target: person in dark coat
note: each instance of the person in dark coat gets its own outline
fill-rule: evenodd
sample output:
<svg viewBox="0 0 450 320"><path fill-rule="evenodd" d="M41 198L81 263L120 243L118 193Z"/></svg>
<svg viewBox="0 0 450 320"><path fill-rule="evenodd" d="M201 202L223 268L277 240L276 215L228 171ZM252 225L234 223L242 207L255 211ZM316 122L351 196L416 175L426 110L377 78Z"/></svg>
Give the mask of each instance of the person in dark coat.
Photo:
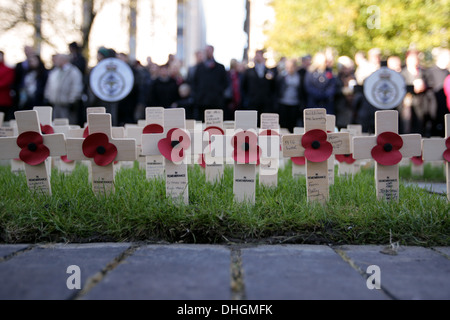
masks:
<svg viewBox="0 0 450 320"><path fill-rule="evenodd" d="M245 109L258 110L258 120L260 114L264 112L274 112L274 106L276 98L276 83L277 73L276 69L270 69L265 64L264 51L259 50L255 52L254 63L254 67L247 69L244 73L242 81L242 92L244 96L244 101L246 101Z"/></svg>
<svg viewBox="0 0 450 320"><path fill-rule="evenodd" d="M445 114L449 112L446 101L447 99L444 90L444 82L446 77L450 74L449 70L450 64L450 50L445 48L438 48L437 51L435 65L426 70L425 73L426 81L430 89L434 94L437 106L436 115L431 127L431 136L438 136L445 137Z"/></svg>
<svg viewBox="0 0 450 320"><path fill-rule="evenodd" d="M409 50L406 55L406 64L401 73L405 80L407 87L407 93L403 101L404 127L405 133L418 133L426 137L430 137L432 122L436 118L437 104L433 93L428 86L427 82L425 69L420 66L419 52L415 50Z"/></svg>
<svg viewBox="0 0 450 320"><path fill-rule="evenodd" d="M18 92L19 97L17 107L21 110L30 110L36 106L42 106L47 104L44 98L44 92L48 77L48 71L45 67L39 55L33 54L28 59L28 68L24 72L22 83L19 87Z"/></svg>
<svg viewBox="0 0 450 320"><path fill-rule="evenodd" d="M297 122L302 116L302 110L300 105L301 99L301 77L297 70L296 59L287 59L285 66L285 70L277 77L278 89L278 101L280 121L280 126L287 129L292 133L294 132L294 128L297 124Z"/></svg>
<svg viewBox="0 0 450 320"><path fill-rule="evenodd" d="M199 120L203 121L204 117L204 111L207 109L224 109L225 105L224 93L227 86L227 76L225 67L214 59L214 46L208 45L205 50L205 58L203 62L197 65L192 84L192 91L194 95L194 100L199 112Z"/></svg>
<svg viewBox="0 0 450 320"><path fill-rule="evenodd" d="M308 108L325 108L328 115L329 114L335 114L334 109L334 97L336 89L336 80L331 71L327 67L327 60L325 54L320 52L314 56L312 64L305 76L305 87L308 97Z"/></svg>
<svg viewBox="0 0 450 320"><path fill-rule="evenodd" d="M152 106L157 106L161 107L168 108L175 102L180 99L178 89L178 85L175 79L169 75L169 66L170 65L166 64L159 67L159 73L158 77L154 80L152 84L150 104Z"/></svg>

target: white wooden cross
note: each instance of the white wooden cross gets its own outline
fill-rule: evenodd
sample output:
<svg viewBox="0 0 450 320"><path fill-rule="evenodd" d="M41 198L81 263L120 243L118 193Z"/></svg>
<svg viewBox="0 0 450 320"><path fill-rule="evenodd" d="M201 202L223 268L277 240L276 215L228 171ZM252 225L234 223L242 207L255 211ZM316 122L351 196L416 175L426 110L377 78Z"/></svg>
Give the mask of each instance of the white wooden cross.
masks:
<svg viewBox="0 0 450 320"><path fill-rule="evenodd" d="M447 199L450 200L450 114L445 114L445 138L436 138L424 139L422 140L423 156L423 161L440 161L444 160L445 164L446 175L447 191Z"/></svg>
<svg viewBox="0 0 450 320"><path fill-rule="evenodd" d="M166 195L174 199L181 199L185 204L189 204L188 177L187 163L190 156L189 151L190 145L190 141L185 141L185 139L190 139L190 134L185 128L185 109L181 108L174 109L165 109L164 116L164 132L166 133L166 137L162 140L168 139L167 134L171 129L179 129L174 131L176 135L171 138L172 149L172 153L180 157L182 153L182 160L174 162L166 158L165 161L166 187ZM160 146L162 141L160 140L158 144L159 149L161 150ZM178 134L184 138L178 137ZM184 146L189 144L185 149Z"/></svg>
<svg viewBox="0 0 450 320"><path fill-rule="evenodd" d="M221 179L222 179L224 171L224 164L222 160L217 162L212 158L210 150L210 136L215 135L221 135L225 134L224 130L223 121L223 110L219 109L207 109L204 116L205 122L205 129L204 127L205 136L203 140L203 154L205 167L205 171L206 181L214 183Z"/></svg>
<svg viewBox="0 0 450 320"><path fill-rule="evenodd" d="M190 160L189 147L190 149L190 134L185 128L185 110L182 108L177 108L173 109L164 109L164 134L155 134L149 135L143 134L142 141L142 152L146 155L164 155L164 160L166 196L176 200L181 200L184 204L189 204L188 175L187 164Z"/></svg>
<svg viewBox="0 0 450 320"><path fill-rule="evenodd" d="M399 163L402 158L408 158L421 155L421 135L417 134L398 135L398 112L394 110L385 110L375 112L375 136L365 137L353 137L353 157L356 159L375 159L375 165L376 194L378 199L394 200L398 200L399 196Z"/></svg>
<svg viewBox="0 0 450 320"><path fill-rule="evenodd" d="M0 137L10 137L14 135L14 131L13 127L9 126L10 127L3 127L4 113L2 112L0 112Z"/></svg>
<svg viewBox="0 0 450 320"><path fill-rule="evenodd" d="M133 139L125 139L113 138L112 133L111 115L106 113L91 113L87 116L89 131L89 135L85 138L71 138L67 139L67 158L71 160L90 160L92 167L92 186L94 194L108 194L115 191L115 178L114 161L132 161L136 159L136 141Z"/></svg>
<svg viewBox="0 0 450 320"><path fill-rule="evenodd" d="M49 106L36 106L38 107L33 107L33 110L37 111L38 115L38 118L40 122L41 132L43 135L47 134L56 133L54 132L53 123L53 108ZM52 160L53 159L49 157L46 161L46 165L48 166L48 170L50 176L51 174Z"/></svg>
<svg viewBox="0 0 450 320"><path fill-rule="evenodd" d="M30 189L47 194L51 195L51 188L49 170L45 163L49 156L60 156L66 154L66 148L65 139L63 134L52 134L42 135L37 111L32 110L28 111L21 111L15 112L18 130L18 137L12 137L0 138L0 159L12 159L19 158L25 162L25 170L28 186Z"/></svg>
<svg viewBox="0 0 450 320"><path fill-rule="evenodd" d="M262 151L259 168L259 184L269 187L276 187L278 183L278 174L280 157L280 136L279 115L275 113L261 113L260 118L259 147L261 147Z"/></svg>
<svg viewBox="0 0 450 320"><path fill-rule="evenodd" d="M335 175L335 156L333 153L328 159L328 172L329 186L334 185ZM335 131L336 118L335 115L326 114L327 121L326 128L327 133L334 133Z"/></svg>
<svg viewBox="0 0 450 320"><path fill-rule="evenodd" d="M349 133L327 133L327 124L326 110L322 108L312 108L304 110L304 119L305 133L301 135L292 134L283 136L282 141L283 155L286 157L291 157L306 156L307 193L308 201L316 201L324 203L329 197L328 158L333 154L344 154L349 153L350 149Z"/></svg>
<svg viewBox="0 0 450 320"><path fill-rule="evenodd" d="M256 167L260 153L260 149L258 145L257 120L257 111L235 111L235 130L226 130L226 135L213 135L211 138L211 155L216 158L221 158L227 163L234 165L233 184L233 188L234 198L236 202L247 202L253 204L255 203L256 180Z"/></svg>
<svg viewBox="0 0 450 320"><path fill-rule="evenodd" d="M73 172L76 166L76 162L73 160L69 160L66 155L59 157L54 157L53 160L54 165L58 170L60 172L64 174L69 174ZM53 128L55 133L63 133L66 139L70 136L69 135L70 130L80 129L78 125L69 125L68 119L56 119L53 123Z"/></svg>
<svg viewBox="0 0 450 320"><path fill-rule="evenodd" d="M22 161L18 158L14 158L10 160L11 168L11 172L17 175L22 174L20 173L25 172L25 169L24 162ZM17 122L14 118L9 121L9 128L3 128L5 129L9 129L4 131L4 137L16 137L19 135L18 132Z"/></svg>
<svg viewBox="0 0 450 320"><path fill-rule="evenodd" d="M352 176L360 171L361 165L362 160L357 160L353 158L353 144L351 144L351 149L349 154L341 155L337 155L335 156L338 163L338 174L342 176ZM353 137L360 136L362 135L362 131L361 126L355 125L348 125L347 128L342 128L340 132L348 132L352 141Z"/></svg>
<svg viewBox="0 0 450 320"><path fill-rule="evenodd" d="M306 160L303 155L302 157L291 157L292 167L292 177L294 178L305 177L306 175ZM304 134L304 128L302 127L294 127L294 134L299 135Z"/></svg>
<svg viewBox="0 0 450 320"><path fill-rule="evenodd" d="M164 131L165 111L163 107L147 107L145 111L146 115L146 123L141 140L142 142L142 153L146 158L146 178L149 179L164 178L164 173L165 160L158 148L158 142L165 137Z"/></svg>

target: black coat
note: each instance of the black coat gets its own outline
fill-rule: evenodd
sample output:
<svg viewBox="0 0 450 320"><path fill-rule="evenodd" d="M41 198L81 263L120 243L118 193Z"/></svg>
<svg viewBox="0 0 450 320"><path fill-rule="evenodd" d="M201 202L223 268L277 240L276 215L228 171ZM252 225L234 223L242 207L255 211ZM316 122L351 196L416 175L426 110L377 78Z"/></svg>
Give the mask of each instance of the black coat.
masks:
<svg viewBox="0 0 450 320"><path fill-rule="evenodd" d="M208 67L205 63L198 64L196 68L192 85L193 85L193 89L195 104L202 107L207 107L224 108L224 92L227 86L227 76L225 68L223 65L215 61L214 60L212 66Z"/></svg>
<svg viewBox="0 0 450 320"><path fill-rule="evenodd" d="M244 108L248 109L257 110L261 112L269 112L273 111L276 95L276 82L277 74L276 70L265 67L264 73L264 77L259 77L254 67L245 71L242 81L242 91L245 103Z"/></svg>

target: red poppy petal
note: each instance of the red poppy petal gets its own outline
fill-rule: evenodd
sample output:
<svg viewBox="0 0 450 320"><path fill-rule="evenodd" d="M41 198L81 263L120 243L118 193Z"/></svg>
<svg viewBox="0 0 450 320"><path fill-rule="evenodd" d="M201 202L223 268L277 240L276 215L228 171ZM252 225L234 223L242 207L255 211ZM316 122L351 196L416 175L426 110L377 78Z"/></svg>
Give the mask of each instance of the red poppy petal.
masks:
<svg viewBox="0 0 450 320"><path fill-rule="evenodd" d="M394 150L398 150L402 148L403 144L403 140L400 135L397 134L393 132L385 132L378 135L377 140L377 144L381 146L383 146L386 144L391 144Z"/></svg>
<svg viewBox="0 0 450 320"><path fill-rule="evenodd" d="M314 149L310 147L305 149L305 158L310 161L315 162L322 162L328 159L331 155L333 151L333 147L332 147L331 143L330 143L326 141L322 141L320 142L320 146L318 149Z"/></svg>
<svg viewBox="0 0 450 320"><path fill-rule="evenodd" d="M339 154L335 155L336 160L340 162L341 163L353 164L356 161L351 154Z"/></svg>
<svg viewBox="0 0 450 320"><path fill-rule="evenodd" d="M306 158L302 156L300 157L291 157L292 162L297 165L305 165L306 161Z"/></svg>
<svg viewBox="0 0 450 320"><path fill-rule="evenodd" d="M97 153L97 149L100 145L106 148L109 143L107 134L101 133L94 133L85 138L82 145L82 150L84 155L89 158L93 158Z"/></svg>
<svg viewBox="0 0 450 320"><path fill-rule="evenodd" d="M210 135L224 135L224 130L222 128L215 126L210 126L206 128L205 127L204 131L210 133Z"/></svg>
<svg viewBox="0 0 450 320"><path fill-rule="evenodd" d="M203 169L204 167L205 169L206 165L204 154L199 154L198 163Z"/></svg>
<svg viewBox="0 0 450 320"><path fill-rule="evenodd" d="M68 163L72 163L75 161L73 160L69 160L67 157L67 155L64 155L60 157L63 162Z"/></svg>
<svg viewBox="0 0 450 320"><path fill-rule="evenodd" d="M19 154L19 158L24 162L30 165L37 165L42 163L47 159L50 154L50 150L44 145L42 144L38 144L40 145L36 145L36 149L35 151L31 151L26 147L22 148L22 149Z"/></svg>
<svg viewBox="0 0 450 320"><path fill-rule="evenodd" d="M117 155L117 149L115 145L110 143L108 143L102 147L106 148L105 149L105 153L101 154L100 155L97 151L94 157L94 162L99 166L104 166L108 165L113 162Z"/></svg>
<svg viewBox="0 0 450 320"><path fill-rule="evenodd" d="M447 149L443 154L444 159L448 162L450 162L450 149Z"/></svg>
<svg viewBox="0 0 450 320"><path fill-rule="evenodd" d="M54 134L54 130L52 126L48 125L43 125L41 124L40 126L42 134Z"/></svg>
<svg viewBox="0 0 450 320"><path fill-rule="evenodd" d="M445 144L447 149L450 149L450 137L446 139L446 143Z"/></svg>
<svg viewBox="0 0 450 320"><path fill-rule="evenodd" d="M270 129L266 129L268 130L265 130L259 133L260 136L279 136L279 133L277 131Z"/></svg>
<svg viewBox="0 0 450 320"><path fill-rule="evenodd" d="M318 129L313 129L315 130L310 130L302 136L302 141L301 139L302 146L306 149L311 147L311 145L314 141L325 142L327 139L327 134L325 131Z"/></svg>
<svg viewBox="0 0 450 320"><path fill-rule="evenodd" d="M143 130L143 134L159 134L164 132L164 128L161 125L157 124L150 124L146 126L145 126Z"/></svg>
<svg viewBox="0 0 450 320"><path fill-rule="evenodd" d="M398 164L402 159L402 155L400 151L396 150L391 150L393 151L387 152L385 151L383 145L378 145L373 148L372 149L371 154L374 160L379 164L387 166Z"/></svg>
<svg viewBox="0 0 450 320"><path fill-rule="evenodd" d="M33 144L39 145L43 143L43 139L42 135L37 132L33 131L26 131L28 132L24 132L18 136L16 143L20 148L24 148L28 146L31 143L35 143Z"/></svg>
<svg viewBox="0 0 450 320"><path fill-rule="evenodd" d="M83 138L85 138L89 136L89 129L87 125L83 132Z"/></svg>
<svg viewBox="0 0 450 320"><path fill-rule="evenodd" d="M162 155L167 159L171 161L173 161L172 156L172 150L173 148L171 143L172 143L171 139L168 138L164 138L159 141L158 142L158 148L161 154Z"/></svg>
<svg viewBox="0 0 450 320"><path fill-rule="evenodd" d="M414 156L416 157L412 157L411 160L411 161L414 165L419 166L423 164L424 162L422 158L422 156Z"/></svg>
<svg viewBox="0 0 450 320"><path fill-rule="evenodd" d="M259 162L259 159L261 151L257 143L257 136L255 133L248 131L243 131L245 132L240 132L234 135L231 142L234 149L233 158L237 163L244 164L256 162ZM243 147L246 142L248 145L248 150L245 150Z"/></svg>

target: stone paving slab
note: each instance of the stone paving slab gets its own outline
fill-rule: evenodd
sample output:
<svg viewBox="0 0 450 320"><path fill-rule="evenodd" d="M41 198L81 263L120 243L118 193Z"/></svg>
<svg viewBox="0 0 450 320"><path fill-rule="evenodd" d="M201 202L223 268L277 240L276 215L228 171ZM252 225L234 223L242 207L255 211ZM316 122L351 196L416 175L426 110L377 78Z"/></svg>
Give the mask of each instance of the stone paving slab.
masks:
<svg viewBox="0 0 450 320"><path fill-rule="evenodd" d="M437 183L417 182L406 182L405 185L408 186L417 186L421 188L425 189L429 191L442 194L446 194L447 192L447 188L446 183Z"/></svg>
<svg viewBox="0 0 450 320"><path fill-rule="evenodd" d="M247 299L280 300L325 299L388 299L388 297L379 290L369 290L366 285L366 279L341 258L334 250L326 246L302 245L275 245L271 246L261 246L242 250L242 261Z"/></svg>
<svg viewBox="0 0 450 320"><path fill-rule="evenodd" d="M450 299L450 260L437 252L431 249L420 247L400 247L397 251L397 255L384 254L380 252L385 248L382 246L343 246L342 249L349 258L361 269L366 270L369 265L377 265L380 267L381 279L381 286L397 299Z"/></svg>
<svg viewBox="0 0 450 320"><path fill-rule="evenodd" d="M439 252L445 255L450 258L450 247L434 247L436 248L432 248Z"/></svg>
<svg viewBox="0 0 450 320"><path fill-rule="evenodd" d="M193 299L204 300L226 300L231 298L230 279L230 250L226 247L214 245L149 245L138 249L122 263L104 277L101 282L82 298L87 299L142 299L173 300L189 300Z"/></svg>
<svg viewBox="0 0 450 320"><path fill-rule="evenodd" d="M0 260L16 252L18 252L25 249L29 247L29 245L25 244L3 244L5 245L0 245Z"/></svg>
<svg viewBox="0 0 450 320"><path fill-rule="evenodd" d="M20 254L0 263L0 299L6 299L10 300L19 299L31 299L36 300L53 299L69 299L75 292L67 288L66 281L72 275L67 273L67 267L71 265L79 265L81 273L81 283L83 284L87 278L92 276L101 270L111 261L129 247L129 244L124 243L120 244L103 244L57 245L46 247L36 247Z"/></svg>

